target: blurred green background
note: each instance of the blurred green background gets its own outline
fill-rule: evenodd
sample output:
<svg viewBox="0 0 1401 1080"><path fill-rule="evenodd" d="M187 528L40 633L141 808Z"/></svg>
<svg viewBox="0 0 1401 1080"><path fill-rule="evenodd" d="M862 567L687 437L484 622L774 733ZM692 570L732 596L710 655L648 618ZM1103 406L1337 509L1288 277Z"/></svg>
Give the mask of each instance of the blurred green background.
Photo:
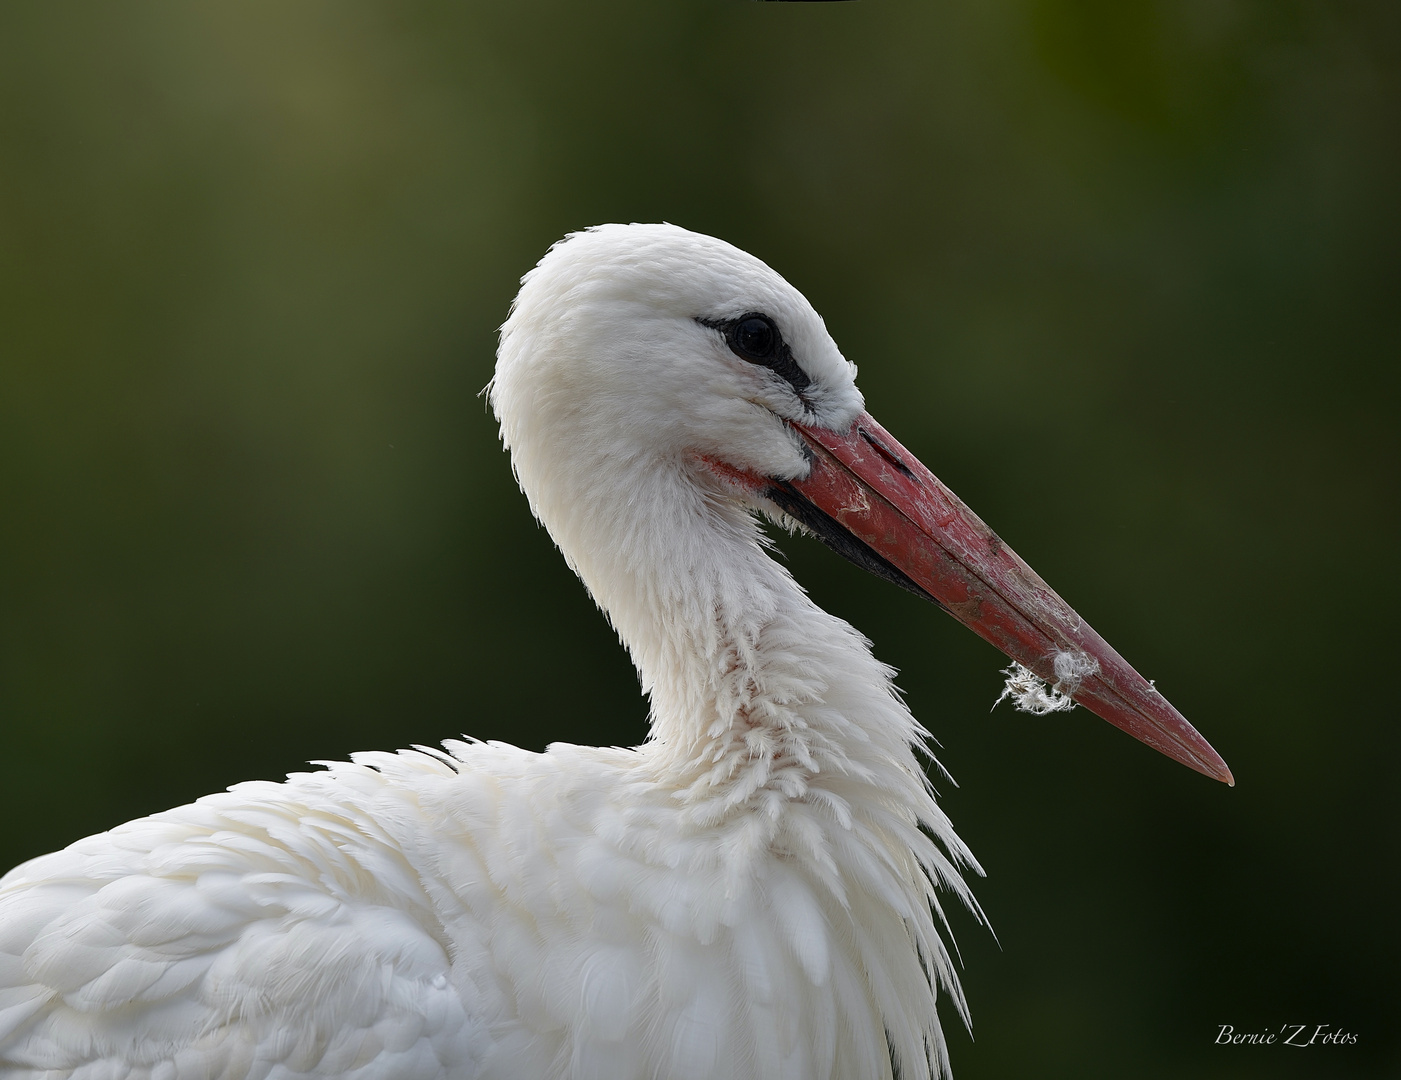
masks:
<svg viewBox="0 0 1401 1080"><path fill-rule="evenodd" d="M552 740L632 744L645 737L645 708L626 658L517 493L480 391L516 281L562 233L599 222L669 220L751 249L807 293L853 361L873 413L941 476L1195 722L1239 777L1230 791L1154 754L1082 711L1046 719L990 710L1002 658L940 613L803 540L782 541L799 579L876 641L961 786L940 785L952 818L990 872L977 890L1001 941L955 914L977 1042L946 1015L957 1077L1398 1076L1398 1056L1396 564L1401 227L1401 6L1389 3L1276 0L868 2L847 4L411 3L5 4L0 18L0 864L252 777L277 778L308 761L468 734L540 748ZM1297 1049L1214 1046L1221 1023L1244 1032L1323 1024L1358 1035L1356 1046Z"/></svg>

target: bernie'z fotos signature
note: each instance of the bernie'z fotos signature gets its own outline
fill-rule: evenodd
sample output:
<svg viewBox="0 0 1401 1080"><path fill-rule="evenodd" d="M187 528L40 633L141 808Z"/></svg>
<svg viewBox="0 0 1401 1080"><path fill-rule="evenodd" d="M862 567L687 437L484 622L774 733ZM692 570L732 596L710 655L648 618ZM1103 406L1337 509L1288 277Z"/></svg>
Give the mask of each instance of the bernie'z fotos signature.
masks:
<svg viewBox="0 0 1401 1080"><path fill-rule="evenodd" d="M1283 1024L1279 1030L1253 1033L1236 1032L1232 1024L1221 1024L1214 1042L1218 1045L1274 1045L1307 1048L1317 1046L1331 1046L1354 1045L1358 1043L1358 1035L1341 1029L1331 1030L1332 1025L1324 1024L1313 1026L1305 1024Z"/></svg>

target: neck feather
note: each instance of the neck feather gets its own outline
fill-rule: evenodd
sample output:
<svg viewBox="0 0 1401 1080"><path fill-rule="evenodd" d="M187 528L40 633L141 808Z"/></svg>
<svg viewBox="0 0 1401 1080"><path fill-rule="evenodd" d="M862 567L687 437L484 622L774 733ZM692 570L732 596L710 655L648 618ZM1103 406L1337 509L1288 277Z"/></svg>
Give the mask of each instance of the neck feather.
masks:
<svg viewBox="0 0 1401 1080"><path fill-rule="evenodd" d="M682 463L663 467L601 470L592 477L590 497L568 518L550 522L552 532L628 647L650 698L652 732L645 752L652 766L686 794L739 807L763 789L801 798L819 776L864 777L890 791L928 798L914 750L927 738L893 690L891 670L875 660L865 639L846 623L820 610L767 551L757 522L747 510L702 488Z"/></svg>
<svg viewBox="0 0 1401 1080"><path fill-rule="evenodd" d="M588 498L535 502L555 538L627 644L652 703L652 734L635 761L674 813L667 820L679 836L725 838L727 872L769 880L777 855L801 870L834 926L851 924L861 968L887 973L888 982L871 990L873 1006L895 1056L913 1068L948 1068L931 990L941 986L967 1021L966 1008L949 953L938 930L943 917L937 890L942 887L978 912L958 866L978 866L937 804L916 754L928 739L892 687L893 672L873 657L868 642L849 625L819 609L765 550L758 525L745 509L702 488L684 466L627 469L614 462L589 476Z"/></svg>

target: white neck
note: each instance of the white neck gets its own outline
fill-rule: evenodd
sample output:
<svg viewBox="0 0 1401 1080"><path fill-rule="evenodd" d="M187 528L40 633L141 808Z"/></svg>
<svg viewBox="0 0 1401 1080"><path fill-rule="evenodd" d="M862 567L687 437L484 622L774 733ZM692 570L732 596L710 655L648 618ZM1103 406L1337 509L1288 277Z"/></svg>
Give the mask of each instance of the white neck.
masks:
<svg viewBox="0 0 1401 1080"><path fill-rule="evenodd" d="M956 976L936 926L936 881L977 911L955 864L977 865L934 800L915 753L928 738L893 689L891 670L873 658L867 641L846 623L820 610L763 548L758 524L739 505L706 495L683 466L620 468L594 471L587 508L547 523L628 646L652 701L652 734L639 762L682 808L683 828L710 829L727 820L763 821L769 851L789 853L819 880L824 862L843 868L826 885L862 926L884 926L890 940L864 961L900 975L876 995L878 1010L906 1061L918 1061L920 1044L942 1061L944 1050L928 992L930 973L965 1011Z"/></svg>
<svg viewBox="0 0 1401 1080"><path fill-rule="evenodd" d="M819 777L867 776L887 793L929 801L913 749L925 736L893 691L890 670L872 657L868 644L851 626L819 609L763 548L760 528L747 510L704 491L682 462L639 461L587 471L588 498L536 500L549 527L629 649L652 703L651 737L644 753L660 778L696 799L719 798L736 810L760 790L776 790L789 798L800 798Z"/></svg>

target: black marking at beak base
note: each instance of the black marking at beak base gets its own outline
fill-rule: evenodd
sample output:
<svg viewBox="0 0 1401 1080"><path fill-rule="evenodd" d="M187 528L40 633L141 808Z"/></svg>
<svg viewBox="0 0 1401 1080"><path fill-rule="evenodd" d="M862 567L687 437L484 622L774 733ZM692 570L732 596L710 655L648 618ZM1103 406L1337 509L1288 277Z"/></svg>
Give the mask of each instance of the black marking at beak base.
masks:
<svg viewBox="0 0 1401 1080"><path fill-rule="evenodd" d="M822 542L844 558L872 574L896 585L947 611L941 602L922 588L897 567L845 529L840 524L798 493L789 483L774 480L764 492L765 497L787 516L800 523Z"/></svg>

